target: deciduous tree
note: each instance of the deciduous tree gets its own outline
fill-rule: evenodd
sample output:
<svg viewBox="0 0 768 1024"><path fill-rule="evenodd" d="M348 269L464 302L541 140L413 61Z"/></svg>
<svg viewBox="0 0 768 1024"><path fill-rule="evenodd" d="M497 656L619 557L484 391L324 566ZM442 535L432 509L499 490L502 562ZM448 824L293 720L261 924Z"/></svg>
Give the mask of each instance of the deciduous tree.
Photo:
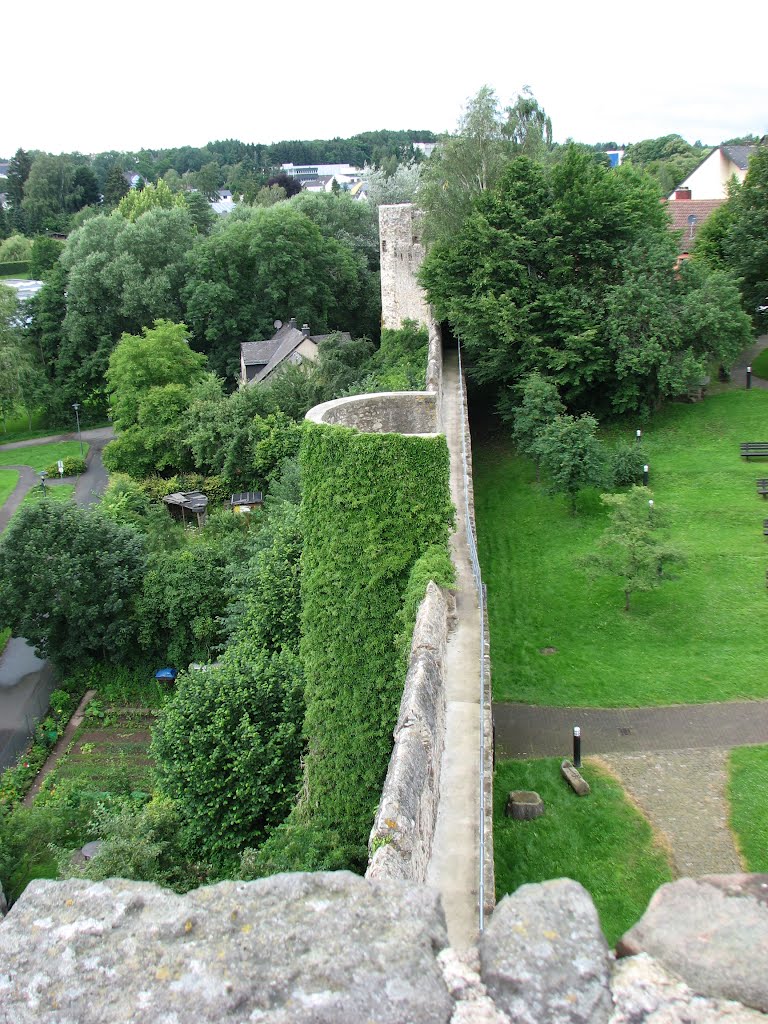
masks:
<svg viewBox="0 0 768 1024"><path fill-rule="evenodd" d="M665 580L664 566L683 560L681 553L662 539L659 532L658 511L654 506L651 492L647 487L633 486L629 492L618 494L603 494L600 499L609 510L609 523L596 545L596 550L581 561L592 577L612 576L621 579L625 598L624 610L630 612L631 595L655 589Z"/></svg>
<svg viewBox="0 0 768 1024"><path fill-rule="evenodd" d="M49 658L59 667L68 671L92 658L116 662L131 660L135 646L134 603L142 584L145 565L144 545L136 531L102 518L97 511L80 509L70 503L42 500L19 510L0 541L0 620L8 624L16 636L22 636L34 644L39 657Z"/></svg>

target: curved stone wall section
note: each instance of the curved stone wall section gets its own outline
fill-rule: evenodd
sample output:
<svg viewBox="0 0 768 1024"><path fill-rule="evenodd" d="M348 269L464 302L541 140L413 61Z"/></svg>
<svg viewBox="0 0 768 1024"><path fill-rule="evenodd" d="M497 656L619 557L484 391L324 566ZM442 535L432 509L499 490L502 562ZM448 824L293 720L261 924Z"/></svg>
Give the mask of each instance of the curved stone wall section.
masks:
<svg viewBox="0 0 768 1024"><path fill-rule="evenodd" d="M383 392L348 397L335 400L316 406L307 413L306 417L310 422L352 427L364 433L400 433L408 435L433 435L439 432L437 413L437 395L433 392Z"/></svg>
<svg viewBox="0 0 768 1024"><path fill-rule="evenodd" d="M449 596L433 583L429 583L417 615L404 691L394 735L394 747L378 810L369 841L370 858L366 878L396 878L424 882L431 854L440 795L440 769L445 741L445 723L446 705L444 670L445 649L449 630Z"/></svg>

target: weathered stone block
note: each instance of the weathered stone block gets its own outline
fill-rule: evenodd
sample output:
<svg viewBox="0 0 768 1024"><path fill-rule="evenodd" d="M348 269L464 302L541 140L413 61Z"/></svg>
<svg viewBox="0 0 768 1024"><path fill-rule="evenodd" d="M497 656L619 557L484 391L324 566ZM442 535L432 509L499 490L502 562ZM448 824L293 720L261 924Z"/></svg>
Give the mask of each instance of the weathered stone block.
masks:
<svg viewBox="0 0 768 1024"><path fill-rule="evenodd" d="M618 956L624 956L647 952L667 969L678 975L695 992L714 998L736 1000L764 1013L768 1012L768 874L702 876L698 879L683 879L664 885L656 891L640 921L624 935L617 946Z"/></svg>
<svg viewBox="0 0 768 1024"><path fill-rule="evenodd" d="M445 922L435 891L398 882L369 882L348 872L308 874L286 874L248 883L225 882L180 896L150 884L115 880L95 884L80 880L32 882L0 925L0 1023L7 1024L124 1024L129 1021L199 1024L256 1021L266 1024L402 1024L407 1021L448 1024L454 1007L435 957L447 944Z"/></svg>
<svg viewBox="0 0 768 1024"><path fill-rule="evenodd" d="M592 900L582 886L570 880L560 879L538 884L524 885L499 903L479 943L482 979L495 1004L518 1024L605 1024L612 1010L609 991L609 953Z"/></svg>
<svg viewBox="0 0 768 1024"><path fill-rule="evenodd" d="M646 1021L661 1024L766 1024L766 1016L732 1001L710 1000L696 994L678 978L664 970L661 965L645 954L620 960L614 969L611 986L615 1009L609 1024L639 1024Z"/></svg>

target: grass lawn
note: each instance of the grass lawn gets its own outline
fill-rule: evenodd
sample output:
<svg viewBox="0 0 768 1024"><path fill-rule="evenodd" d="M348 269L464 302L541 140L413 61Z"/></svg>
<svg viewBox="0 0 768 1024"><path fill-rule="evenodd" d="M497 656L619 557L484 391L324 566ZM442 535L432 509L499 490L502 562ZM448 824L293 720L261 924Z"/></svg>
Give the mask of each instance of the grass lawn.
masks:
<svg viewBox="0 0 768 1024"><path fill-rule="evenodd" d="M579 881L589 892L597 908L604 933L610 946L641 917L651 896L658 887L673 878L665 853L655 845L649 822L625 799L621 785L589 758L583 762L582 773L592 788L588 797L577 797L560 776L560 759L543 759L532 761L506 761L497 767L494 784L494 843L497 899L526 883L565 877ZM519 822L505 816L504 811L508 793L516 789L537 791L545 804L545 815L532 821Z"/></svg>
<svg viewBox="0 0 768 1024"><path fill-rule="evenodd" d="M656 591L633 595L631 613L624 613L621 580L608 578L592 584L576 561L591 550L606 521L597 492L583 492L578 516L569 516L564 498L546 495L529 461L515 456L511 446L489 445L474 449L474 484L480 559L488 592L491 645L495 699L565 706L644 706L768 697L768 679L758 638L768 602L766 586L768 547L762 533L763 518L768 516L768 503L756 495L755 478L768 476L767 461L740 459L738 443L747 440L768 440L768 391L730 391L693 405L671 404L643 428L643 441L651 469L650 485L669 540L684 551L688 562ZM545 657L539 651L554 646L558 652Z"/></svg>
<svg viewBox="0 0 768 1024"><path fill-rule="evenodd" d="M0 506L2 506L15 489L19 479L19 475L17 471L9 470L0 470Z"/></svg>
<svg viewBox="0 0 768 1024"><path fill-rule="evenodd" d="M46 500L52 500L63 502L73 499L75 488L74 484L62 484L54 486L46 485ZM24 498L20 507L23 507L43 500L42 487L39 485L28 491Z"/></svg>
<svg viewBox="0 0 768 1024"><path fill-rule="evenodd" d="M730 752L729 773L729 796L731 803L731 825L736 837L738 847L746 863L746 870L754 872L768 872L768 771L768 745L736 748Z"/></svg>
<svg viewBox="0 0 768 1024"><path fill-rule="evenodd" d="M754 375L764 379L768 378L768 349L764 349L755 359L752 364L752 370Z"/></svg>
<svg viewBox="0 0 768 1024"><path fill-rule="evenodd" d="M78 441L66 441L39 445L16 449L0 449L0 466L17 465L23 465L28 466L38 472L44 471L61 459L80 456L80 445ZM88 446L84 441L83 450L87 456Z"/></svg>

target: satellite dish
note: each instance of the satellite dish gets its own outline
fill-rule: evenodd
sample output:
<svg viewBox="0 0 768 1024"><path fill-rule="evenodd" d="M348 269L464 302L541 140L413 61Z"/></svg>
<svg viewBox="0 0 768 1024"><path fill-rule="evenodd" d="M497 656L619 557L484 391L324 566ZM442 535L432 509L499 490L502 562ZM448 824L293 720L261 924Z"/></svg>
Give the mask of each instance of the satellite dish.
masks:
<svg viewBox="0 0 768 1024"><path fill-rule="evenodd" d="M282 321L278 319L276 320L275 320L273 325L276 330L279 330L283 325Z"/></svg>

